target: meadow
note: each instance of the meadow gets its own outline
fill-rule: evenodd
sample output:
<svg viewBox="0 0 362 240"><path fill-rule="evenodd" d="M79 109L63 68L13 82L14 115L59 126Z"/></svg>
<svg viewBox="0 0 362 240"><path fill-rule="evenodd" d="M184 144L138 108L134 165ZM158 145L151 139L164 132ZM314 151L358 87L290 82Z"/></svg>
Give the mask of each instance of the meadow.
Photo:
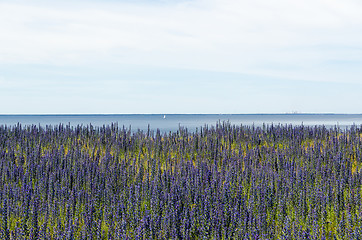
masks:
<svg viewBox="0 0 362 240"><path fill-rule="evenodd" d="M205 126L193 133L182 127L176 132L162 133L158 130L132 132L115 124L100 127L59 125L55 126L0 126L0 173L1 239L313 239L362 239L362 126L355 126L345 129L316 126L268 125L261 127L234 125L227 122L219 122L214 126Z"/></svg>

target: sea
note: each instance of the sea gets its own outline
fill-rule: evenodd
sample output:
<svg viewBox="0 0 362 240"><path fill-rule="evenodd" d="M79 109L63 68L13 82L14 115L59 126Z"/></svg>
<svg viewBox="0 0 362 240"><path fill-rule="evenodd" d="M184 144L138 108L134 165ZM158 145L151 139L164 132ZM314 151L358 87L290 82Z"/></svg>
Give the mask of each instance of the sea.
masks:
<svg viewBox="0 0 362 240"><path fill-rule="evenodd" d="M181 128L187 128L188 131L192 132L196 131L202 127L209 127L214 126L220 122L227 122L237 125L261 127L268 125L291 125L318 126L323 125L328 128L337 127L341 129L346 129L352 126L362 127L362 114L83 114L81 115L0 115L0 125L9 127L21 124L21 126L35 125L43 127L50 126L55 126L60 124L74 126L84 126L91 125L95 127L100 127L112 124L116 124L121 128L125 127L133 132L140 131L145 131L149 129L165 133L178 131Z"/></svg>

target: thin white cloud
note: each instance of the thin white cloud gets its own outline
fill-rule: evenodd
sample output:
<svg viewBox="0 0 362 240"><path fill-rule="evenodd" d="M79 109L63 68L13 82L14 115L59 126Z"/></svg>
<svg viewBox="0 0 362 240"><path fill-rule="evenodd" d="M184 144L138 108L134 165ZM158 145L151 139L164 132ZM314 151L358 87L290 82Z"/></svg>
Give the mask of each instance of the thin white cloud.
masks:
<svg viewBox="0 0 362 240"><path fill-rule="evenodd" d="M55 6L49 3L33 5L26 1L15 3L4 1L0 4L0 63L27 63L50 64L101 64L106 63L135 64L223 71L241 72L315 81L347 81L361 83L355 72L362 73L357 70L346 72L337 67L329 65L330 60L362 62L361 52L362 46L362 2L354 0L339 1L335 0L310 0L300 1L278 0L247 0L243 1L229 0L197 0L171 4L113 3L74 4L68 3Z"/></svg>

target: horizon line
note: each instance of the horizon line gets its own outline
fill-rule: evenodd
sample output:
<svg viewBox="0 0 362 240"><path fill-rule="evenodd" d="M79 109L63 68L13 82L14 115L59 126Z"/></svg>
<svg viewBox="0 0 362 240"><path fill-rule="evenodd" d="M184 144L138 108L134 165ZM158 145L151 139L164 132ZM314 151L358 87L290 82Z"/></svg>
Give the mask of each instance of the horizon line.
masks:
<svg viewBox="0 0 362 240"><path fill-rule="evenodd" d="M362 115L362 113L332 113L328 112L324 113L302 112L286 112L284 113L0 113L0 116L83 116L98 115L102 116L121 115Z"/></svg>

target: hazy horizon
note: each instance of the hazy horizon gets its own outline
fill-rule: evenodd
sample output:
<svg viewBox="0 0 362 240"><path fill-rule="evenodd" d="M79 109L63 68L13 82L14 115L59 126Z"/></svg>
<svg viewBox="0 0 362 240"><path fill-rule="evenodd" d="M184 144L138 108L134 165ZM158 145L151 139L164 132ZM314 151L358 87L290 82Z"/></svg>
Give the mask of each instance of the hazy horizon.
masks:
<svg viewBox="0 0 362 240"><path fill-rule="evenodd" d="M55 116L59 115L60 116L65 115L74 116L81 115L79 116L86 115L362 115L362 113L304 113L300 112L294 113L290 113L286 112L288 113L24 113L17 113L15 114L11 113L9 114L5 113L1 113L0 116L5 116L9 115L14 116L20 115L18 116Z"/></svg>
<svg viewBox="0 0 362 240"><path fill-rule="evenodd" d="M101 127L115 124L119 127L130 127L132 131L153 129L154 130L159 129L163 132L176 131L181 127L185 127L191 131L196 131L196 129L206 125L210 127L220 123L229 123L236 126L237 125L263 127L272 125L315 126L319 126L323 125L328 128L339 127L342 129L362 125L362 114L89 114L91 115L81 114L76 115L0 115L0 126L18 126L20 123L22 127L37 125L45 127L50 126L69 125L74 127L79 126L90 126Z"/></svg>

